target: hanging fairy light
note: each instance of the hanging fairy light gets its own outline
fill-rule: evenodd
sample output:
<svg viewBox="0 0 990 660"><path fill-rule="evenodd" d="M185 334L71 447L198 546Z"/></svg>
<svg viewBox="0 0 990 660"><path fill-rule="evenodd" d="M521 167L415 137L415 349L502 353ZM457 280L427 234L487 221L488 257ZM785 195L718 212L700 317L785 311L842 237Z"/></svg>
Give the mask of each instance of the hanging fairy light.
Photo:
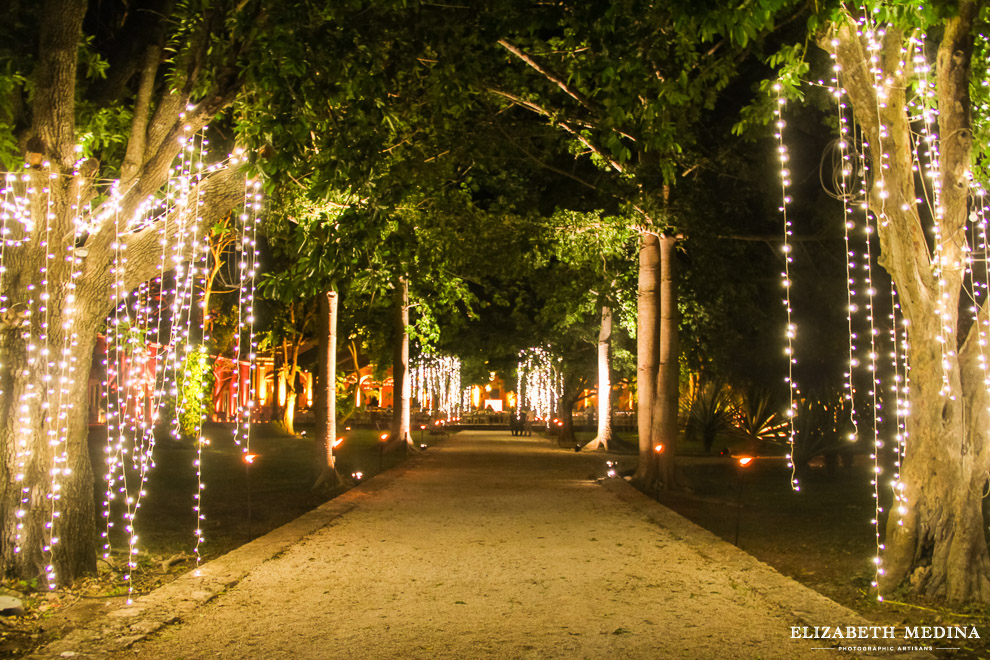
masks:
<svg viewBox="0 0 990 660"><path fill-rule="evenodd" d="M796 436L795 421L799 391L794 379L794 366L796 362L794 350L797 329L792 317L790 266L792 262L792 225L787 212L791 199L788 190L790 184L789 155L783 136L785 125L782 112L787 102L783 95L782 85L778 81L773 88L777 95L775 107L775 134L780 164L781 188L781 205L779 209L782 215L783 225L783 239L784 269L781 274L784 293L783 303L786 311L785 346L784 352L788 362L786 381L788 385L789 405L787 412L788 424L788 464L791 470L791 485L794 490L800 490L794 458L795 440Z"/></svg>
<svg viewBox="0 0 990 660"><path fill-rule="evenodd" d="M461 363L457 357L424 353L413 362L410 369L411 391L423 410L438 412L448 418L455 416L462 406Z"/></svg>
<svg viewBox="0 0 990 660"><path fill-rule="evenodd" d="M234 441L245 455L250 452L250 423L255 394L254 387L254 378L256 366L256 341L254 333L254 297L258 255L257 242L257 231L262 206L261 179L247 179L245 187L245 194L242 211L238 218L240 222L239 252L238 256L239 290L237 328L234 365L237 372L232 385L237 403L237 411L234 431ZM241 365L245 360L248 364L247 392L241 392ZM237 154L230 157L236 163Z"/></svg>
<svg viewBox="0 0 990 660"><path fill-rule="evenodd" d="M858 440L859 430L859 422L856 407L856 390L854 382L854 370L858 363L856 356L857 349L856 342L857 338L853 325L853 319L857 309L854 299L856 294L854 273L856 269L855 254L851 245L851 234L856 228L851 205L855 195L851 188L851 180L853 169L850 140L854 137L850 129L850 121L841 80L841 69L834 52L830 54L833 62L833 72L831 92L837 106L839 136L837 145L840 155L838 185L838 191L833 195L842 202L843 214L843 234L845 259L847 317L847 351L848 359L844 387L846 391L844 397L848 405L849 419L852 429L846 440L854 444ZM838 44L833 40L833 47Z"/></svg>
<svg viewBox="0 0 990 660"><path fill-rule="evenodd" d="M560 367L560 359L552 355L546 348L534 347L520 352L517 368L520 378L517 395L518 405L533 411L536 417L544 420L549 419L555 414L562 391L563 382Z"/></svg>

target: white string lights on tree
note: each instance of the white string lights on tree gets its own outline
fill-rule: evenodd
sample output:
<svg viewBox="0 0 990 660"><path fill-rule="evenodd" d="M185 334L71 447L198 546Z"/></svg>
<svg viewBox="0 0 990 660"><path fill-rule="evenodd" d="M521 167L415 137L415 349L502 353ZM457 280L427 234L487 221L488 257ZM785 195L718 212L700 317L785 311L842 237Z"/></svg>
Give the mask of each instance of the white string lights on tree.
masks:
<svg viewBox="0 0 990 660"><path fill-rule="evenodd" d="M782 93L782 86L778 81L773 88L777 95L775 107L775 133L780 164L781 188L781 204L779 208L783 221L783 241L784 269L781 275L784 292L783 303L786 311L785 344L784 352L788 360L786 381L788 385L789 403L787 412L788 426L788 444L789 448L788 461L791 472L791 485L794 490L801 490L797 476L794 455L796 433L795 420L800 393L794 379L794 366L796 362L794 350L797 329L792 317L791 284L790 270L792 262L792 225L788 215L788 205L792 202L787 190L790 184L789 155L783 136L785 125L783 111L786 101Z"/></svg>
<svg viewBox="0 0 990 660"><path fill-rule="evenodd" d="M560 359L552 355L548 350L538 347L520 351L517 369L517 397L519 410L525 408L533 411L538 419L546 420L551 418L556 412L563 388L563 375L560 369Z"/></svg>
<svg viewBox="0 0 990 660"><path fill-rule="evenodd" d="M195 327L199 288L204 284L205 234L199 226L203 216L202 182L209 173L236 163L235 158L210 168L205 167L206 139L202 132L181 137L181 151L161 192L144 200L132 214L125 216L121 206L125 194L117 182L88 180L100 190L99 211L83 201L82 166L87 159L80 157L70 178L53 173L48 162L36 163L21 173L0 173L0 317L15 328L24 347L24 357L3 356L4 367L15 367L20 386L13 410L13 478L20 495L13 538L14 553L22 553L28 524L42 542L30 552L41 557L48 589L56 588L55 556L61 537L63 486L70 473L69 422L77 423L70 393L80 376L78 369L77 288L87 250L86 240L100 232L110 232L110 311L105 332L107 351L103 383L107 434L103 475L105 479L103 554L109 560L112 542L128 548L124 578L130 598L138 553L135 521L154 460L155 432L172 426L162 413L167 393L178 398L178 410L184 405L178 386L182 381L183 358L191 354L203 362L202 343L209 338ZM257 267L257 229L261 207L260 181L248 181L244 212L249 216L240 245L247 265L241 298L244 323L253 322L254 277ZM156 224L160 229L159 275L128 291L128 240L137 232ZM56 236L53 189L72 180L75 190L71 204L72 232ZM196 555L202 543L202 441L197 442ZM237 361L248 360L248 381L253 382L256 342L250 328ZM36 275L13 290L6 276L13 259ZM250 421L253 392L249 390L237 415L242 430ZM36 439L41 441L44 455L31 449ZM39 486L27 477L46 474Z"/></svg>
<svg viewBox="0 0 990 660"><path fill-rule="evenodd" d="M457 357L437 355L427 353L420 356L413 364L410 371L411 389L413 397L417 399L421 409L440 413L447 418L455 416L460 412L462 404L461 363Z"/></svg>
<svg viewBox="0 0 990 660"><path fill-rule="evenodd" d="M855 368L858 364L856 343L857 335L853 326L853 317L857 311L855 283L856 256L851 244L851 233L856 229L851 204L856 196L851 187L851 180L853 172L853 163L850 151L850 141L854 136L850 129L850 122L841 81L841 68L833 52L833 76L830 91L837 105L839 138L837 144L840 159L838 165L839 176L832 183L838 190L827 191L841 201L843 210L843 234L845 259L847 317L847 353L848 359L844 387L846 391L844 397L849 409L848 413L852 431L845 440L854 444L858 439L859 423L856 405L856 390L853 376Z"/></svg>
<svg viewBox="0 0 990 660"><path fill-rule="evenodd" d="M257 229L260 221L262 205L261 179L247 179L242 212L236 216L239 220L239 238L236 245L239 251L238 270L239 292L234 366L235 372L232 388L237 402L235 426L233 432L234 440L245 456L250 452L250 425L255 396L254 386L257 345L254 330L254 308L255 282L258 265ZM241 390L241 365L246 360L248 365L247 392ZM232 156L233 161L239 153Z"/></svg>

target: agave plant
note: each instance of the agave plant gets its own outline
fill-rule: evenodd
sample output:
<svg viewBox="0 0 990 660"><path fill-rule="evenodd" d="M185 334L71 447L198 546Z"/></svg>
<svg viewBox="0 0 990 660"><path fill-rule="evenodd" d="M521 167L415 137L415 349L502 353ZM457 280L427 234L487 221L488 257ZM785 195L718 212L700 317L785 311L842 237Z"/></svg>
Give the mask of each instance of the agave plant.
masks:
<svg viewBox="0 0 990 660"><path fill-rule="evenodd" d="M717 435L735 432L738 409L733 393L726 383L720 380L711 380L700 384L687 408L685 434L687 439L692 440L701 438L706 453L710 451Z"/></svg>
<svg viewBox="0 0 990 660"><path fill-rule="evenodd" d="M787 422L780 412L781 407L778 393L767 387L752 387L743 393L736 420L736 426L740 435L749 441L751 453L758 453L765 443L777 443L787 440Z"/></svg>
<svg viewBox="0 0 990 660"><path fill-rule="evenodd" d="M852 425L850 421L849 404L840 391L825 391L806 396L798 401L794 422L795 438L792 459L799 471L807 468L808 462L818 456L825 456L827 464L832 466L839 453L848 448Z"/></svg>

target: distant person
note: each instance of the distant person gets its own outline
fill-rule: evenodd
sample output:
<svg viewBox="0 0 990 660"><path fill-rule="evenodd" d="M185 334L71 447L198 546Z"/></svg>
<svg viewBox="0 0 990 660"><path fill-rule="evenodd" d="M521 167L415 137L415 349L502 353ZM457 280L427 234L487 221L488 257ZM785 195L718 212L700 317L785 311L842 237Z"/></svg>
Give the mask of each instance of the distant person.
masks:
<svg viewBox="0 0 990 660"><path fill-rule="evenodd" d="M535 419L535 412L531 409L526 409L524 413L524 436L532 436L532 426Z"/></svg>
<svg viewBox="0 0 990 660"><path fill-rule="evenodd" d="M517 417L516 412L513 408L508 411L509 415L509 424L510 434L515 437L519 435L519 421Z"/></svg>

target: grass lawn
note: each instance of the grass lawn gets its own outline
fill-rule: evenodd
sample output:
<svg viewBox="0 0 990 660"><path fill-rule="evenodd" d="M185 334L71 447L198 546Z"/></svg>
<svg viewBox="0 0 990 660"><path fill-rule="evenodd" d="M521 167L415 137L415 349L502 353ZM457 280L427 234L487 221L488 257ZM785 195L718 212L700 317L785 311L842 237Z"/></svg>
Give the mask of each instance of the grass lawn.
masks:
<svg viewBox="0 0 990 660"><path fill-rule="evenodd" d="M221 555L244 543L288 522L332 497L334 493L328 488L315 489L317 452L311 427L297 428L298 436L285 435L274 424L252 426L249 452L257 456L251 465L244 463L241 451L232 441L232 427L225 425L207 425L203 435L211 441L204 449L202 458L203 543L200 553L207 559ZM193 444L164 440L155 447L156 466L151 471L145 497L135 522L140 549L154 555L190 553L195 546L195 514L193 506L197 485L195 468L196 452ZM358 471L369 477L400 462L404 456L401 452L382 453L379 432L372 429L355 429L339 433L346 439L336 450L338 472L345 476ZM91 436L91 451L95 466L103 453L104 436L97 429ZM111 539L115 547L127 547L123 534L116 530ZM104 481L98 479L98 503L103 502Z"/></svg>

